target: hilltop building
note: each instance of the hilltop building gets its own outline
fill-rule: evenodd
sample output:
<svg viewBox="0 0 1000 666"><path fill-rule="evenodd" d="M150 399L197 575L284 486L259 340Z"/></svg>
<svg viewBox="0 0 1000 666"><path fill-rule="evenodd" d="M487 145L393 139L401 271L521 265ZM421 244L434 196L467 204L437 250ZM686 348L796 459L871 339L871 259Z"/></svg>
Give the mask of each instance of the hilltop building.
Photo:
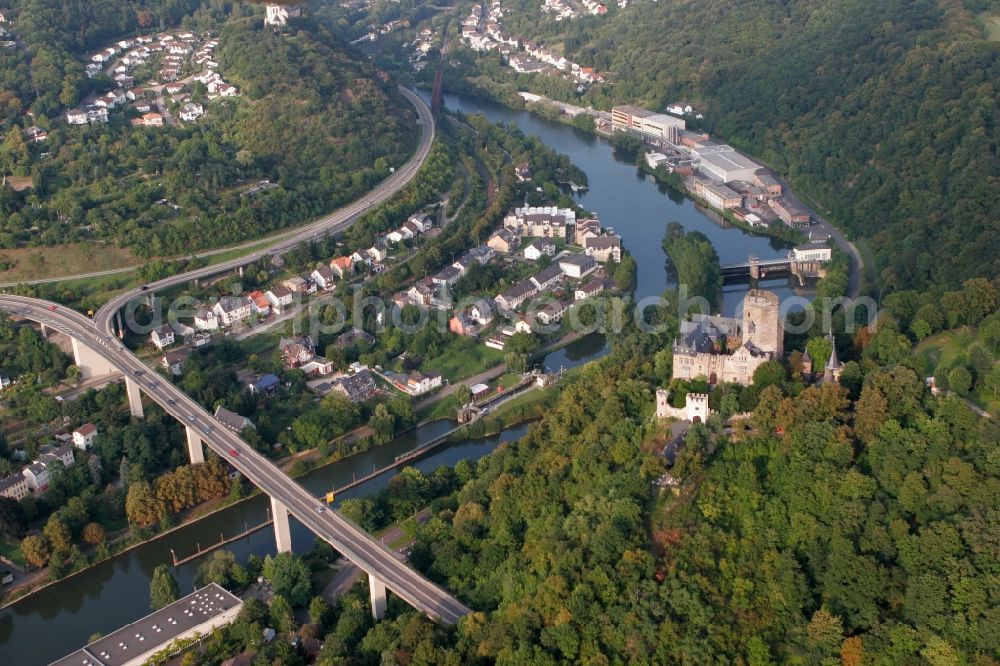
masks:
<svg viewBox="0 0 1000 666"><path fill-rule="evenodd" d="M771 291L751 289L744 298L742 318L701 315L694 315L691 320L682 322L680 336L673 344L673 374L674 378L691 379L704 375L712 385L722 382L734 382L746 385L751 385L754 371L764 362L781 359L783 352L783 326L779 316L779 298Z"/></svg>
<svg viewBox="0 0 1000 666"><path fill-rule="evenodd" d="M286 25L289 18L297 17L301 16L301 7L296 4L280 4L268 3L266 7L265 26L282 27Z"/></svg>

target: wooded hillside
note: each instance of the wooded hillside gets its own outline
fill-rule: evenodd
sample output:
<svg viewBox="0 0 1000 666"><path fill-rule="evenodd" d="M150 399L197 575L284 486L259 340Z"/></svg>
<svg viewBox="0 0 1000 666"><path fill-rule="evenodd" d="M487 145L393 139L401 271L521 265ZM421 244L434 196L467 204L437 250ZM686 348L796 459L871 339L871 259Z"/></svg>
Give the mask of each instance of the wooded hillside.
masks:
<svg viewBox="0 0 1000 666"><path fill-rule="evenodd" d="M958 0L801 0L796 2L703 0L639 2L601 17L558 22L543 18L537 2L513 3L514 12L503 20L511 33L563 48L567 58L609 73L610 85L595 87L583 100L608 109L613 103L635 103L660 110L677 101L690 103L705 114L706 128L790 175L797 189L816 197L853 236L869 240L883 289L924 288L938 284L953 288L970 277L1000 275L1000 220L997 83L1000 79L1000 43L986 41L972 13ZM517 84L553 94L565 93L565 81L542 77L522 77ZM989 7L990 2L977 2L976 12Z"/></svg>

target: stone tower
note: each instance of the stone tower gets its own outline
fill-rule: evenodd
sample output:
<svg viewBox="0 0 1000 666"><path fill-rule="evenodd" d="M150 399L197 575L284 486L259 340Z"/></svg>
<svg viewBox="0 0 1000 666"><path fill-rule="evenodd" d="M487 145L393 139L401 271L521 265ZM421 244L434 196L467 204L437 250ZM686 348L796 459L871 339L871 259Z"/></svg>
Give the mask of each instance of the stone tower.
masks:
<svg viewBox="0 0 1000 666"><path fill-rule="evenodd" d="M750 342L762 351L770 352L775 360L781 359L783 355L783 326L779 315L780 305L778 295L771 291L751 288L745 296L743 304L743 316L742 335L744 344Z"/></svg>

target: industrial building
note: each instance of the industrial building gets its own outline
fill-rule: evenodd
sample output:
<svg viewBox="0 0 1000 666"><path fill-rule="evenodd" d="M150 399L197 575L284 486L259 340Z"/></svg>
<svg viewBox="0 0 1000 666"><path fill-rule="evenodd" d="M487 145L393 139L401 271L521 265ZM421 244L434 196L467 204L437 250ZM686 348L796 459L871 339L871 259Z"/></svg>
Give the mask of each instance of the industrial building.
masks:
<svg viewBox="0 0 1000 666"><path fill-rule="evenodd" d="M631 105L613 106L612 115L612 130L617 131L628 131L636 134L645 140L664 141L674 144L679 143L680 132L685 130L686 124L684 120L668 114L659 114Z"/></svg>
<svg viewBox="0 0 1000 666"><path fill-rule="evenodd" d="M711 207L722 210L739 207L743 202L742 196L737 192L726 185L713 183L700 179L694 180L694 190L696 194L704 199Z"/></svg>
<svg viewBox="0 0 1000 666"><path fill-rule="evenodd" d="M214 582L131 624L117 630L54 662L49 666L140 666L152 655L176 640L207 634L234 621L242 607L243 601Z"/></svg>
<svg viewBox="0 0 1000 666"><path fill-rule="evenodd" d="M699 158L699 167L706 173L723 182L740 181L754 182L756 172L762 167L726 144L715 144L695 147L691 149L692 154Z"/></svg>

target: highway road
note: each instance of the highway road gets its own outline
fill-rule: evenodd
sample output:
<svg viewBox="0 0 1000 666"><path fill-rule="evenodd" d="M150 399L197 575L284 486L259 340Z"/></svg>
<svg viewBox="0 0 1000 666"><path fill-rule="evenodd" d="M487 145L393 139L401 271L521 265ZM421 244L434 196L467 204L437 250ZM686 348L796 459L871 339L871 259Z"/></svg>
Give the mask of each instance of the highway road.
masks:
<svg viewBox="0 0 1000 666"><path fill-rule="evenodd" d="M271 241L276 244L267 249L226 262L196 270L155 283L155 288L163 288L179 282L230 270L267 256L284 252L298 244L318 237L322 234L333 233L347 228L362 214L394 195L411 181L428 156L435 136L434 118L429 108L417 94L400 86L399 91L416 109L422 134L420 143L413 157L364 197L302 227L280 233L269 238L256 239L237 245L194 253L190 257L205 258L240 249L245 249ZM0 288L16 286L20 284L41 284L127 273L135 270L137 266L126 267L82 274L45 278L0 284ZM135 297L134 291L128 298Z"/></svg>
<svg viewBox="0 0 1000 666"><path fill-rule="evenodd" d="M292 515L364 571L375 576L402 599L428 616L452 625L471 611L454 597L413 570L396 554L335 511L325 508L321 502L232 432L222 426L204 409L171 383L163 380L150 370L109 332L99 331L91 320L75 311L43 300L11 295L0 295L0 309L40 323L69 335L96 352L126 377L138 383L144 393L182 423L198 430L203 442L264 492L284 504Z"/></svg>

